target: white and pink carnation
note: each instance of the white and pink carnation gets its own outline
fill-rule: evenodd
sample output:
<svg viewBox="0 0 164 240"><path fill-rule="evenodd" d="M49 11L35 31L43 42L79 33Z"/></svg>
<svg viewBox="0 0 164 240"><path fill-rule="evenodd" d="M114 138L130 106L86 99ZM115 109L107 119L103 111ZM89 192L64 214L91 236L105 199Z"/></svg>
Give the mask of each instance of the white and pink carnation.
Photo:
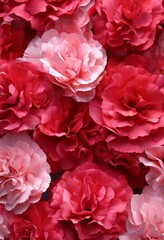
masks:
<svg viewBox="0 0 164 240"><path fill-rule="evenodd" d="M81 30L78 26L70 25L66 23L62 23L56 26L56 29L52 29L45 31L41 37L36 37L31 41L24 54L23 60L32 62L36 64L40 70L47 73L51 76L50 80L55 84L59 85L63 88L65 92L65 96L69 96L73 97L76 101L81 102L88 102L94 97L95 93L95 89L104 75L104 71L107 61L107 59L105 51L99 42L93 39L92 35L90 30Z"/></svg>
<svg viewBox="0 0 164 240"><path fill-rule="evenodd" d="M119 240L146 240L150 239L155 240L163 240L164 238L164 189L160 187L157 191L153 190L150 186L146 186L143 190L142 194L140 195L137 194L132 197L130 206L129 210L128 219L126 223L126 231L123 235L119 237Z"/></svg>
<svg viewBox="0 0 164 240"><path fill-rule="evenodd" d="M29 137L27 133L20 133L16 135L12 135L8 134L0 139L0 204L4 205L7 211L12 211L16 214L19 214L23 212L28 208L31 203L36 203L41 197L42 193L46 191L49 186L50 182L50 168L46 160L46 156L37 144Z"/></svg>

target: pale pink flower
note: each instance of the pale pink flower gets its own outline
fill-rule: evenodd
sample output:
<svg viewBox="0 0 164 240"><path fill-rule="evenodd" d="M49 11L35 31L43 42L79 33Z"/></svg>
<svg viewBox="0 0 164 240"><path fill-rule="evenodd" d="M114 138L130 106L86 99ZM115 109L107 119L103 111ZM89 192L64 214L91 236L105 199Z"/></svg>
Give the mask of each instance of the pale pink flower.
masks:
<svg viewBox="0 0 164 240"><path fill-rule="evenodd" d="M46 156L37 144L25 133L20 133L16 135L12 135L8 134L0 139L0 203L4 205L6 210L12 211L16 214L22 213L29 207L30 203L34 203L38 201L41 197L42 193L46 191L49 186L50 182L50 174L49 176L50 169L48 164L46 161Z"/></svg>
<svg viewBox="0 0 164 240"><path fill-rule="evenodd" d="M145 151L145 156L140 157L139 160L141 162L146 166L150 168L150 169L146 176L146 180L150 186L151 185L154 189L158 189L157 188L164 185L164 146L156 146L151 148L150 148Z"/></svg>
<svg viewBox="0 0 164 240"><path fill-rule="evenodd" d="M26 50L24 54L23 60L34 62L40 69L40 70L50 74L52 82L62 87L65 91L65 95L73 97L76 101L81 102L88 102L94 97L95 93L95 88L99 83L102 78L106 64L106 55L104 50L99 42L93 39L92 35L90 30L82 30L76 26L68 24L64 22L56 26L56 29L52 29L45 31L41 37L37 37L32 40Z"/></svg>
<svg viewBox="0 0 164 240"><path fill-rule="evenodd" d="M156 191L153 190L150 186L146 186L143 190L142 194L140 195L134 195L131 200L131 204L130 206L128 219L126 225L126 233L119 237L119 240L153 240L163 240L164 238L164 189L160 188Z"/></svg>

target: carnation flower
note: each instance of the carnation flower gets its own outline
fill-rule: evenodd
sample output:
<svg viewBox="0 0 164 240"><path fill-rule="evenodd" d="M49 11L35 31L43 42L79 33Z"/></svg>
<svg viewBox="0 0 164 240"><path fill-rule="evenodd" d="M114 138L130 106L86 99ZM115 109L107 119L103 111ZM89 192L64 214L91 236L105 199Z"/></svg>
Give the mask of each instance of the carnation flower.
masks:
<svg viewBox="0 0 164 240"><path fill-rule="evenodd" d="M22 213L28 208L30 204L39 201L43 192L49 187L50 182L50 178L49 174L50 170L48 163L46 161L46 156L36 143L25 133L18 133L20 134L12 135L8 134L0 139L0 170L1 168L0 177L0 204L4 205L6 210L12 211L16 214Z"/></svg>
<svg viewBox="0 0 164 240"><path fill-rule="evenodd" d="M163 135L164 133L164 127L163 123L164 119L164 108L163 104L164 94L163 90L164 82L164 75L153 75L146 71L144 68L125 65L121 64L115 67L108 65L107 74L97 92L97 97L91 101L90 108L90 114L94 121L104 127L109 131L106 141L108 142L109 147L121 152L143 152L145 149L154 145L161 145L164 141Z"/></svg>
<svg viewBox="0 0 164 240"><path fill-rule="evenodd" d="M164 146L158 146L147 149L145 152L145 155L140 157L139 160L141 162L147 167L151 168L150 169L146 176L146 180L150 186L152 186L155 190L159 187L163 186L164 184Z"/></svg>
<svg viewBox="0 0 164 240"><path fill-rule="evenodd" d="M131 200L131 203L129 211L128 218L126 225L126 233L119 237L120 240L137 240L150 239L163 240L164 238L164 224L163 226L164 218L163 214L164 210L164 192L163 187L155 191L151 188L151 187L147 186L143 189L143 191L141 195L134 195Z"/></svg>
<svg viewBox="0 0 164 240"><path fill-rule="evenodd" d="M149 48L153 44L157 27L163 18L162 14L163 14L162 0L142 0L135 1L131 0L113 0L109 1L103 0L96 0L95 5L95 10L93 16L93 30L95 38L99 40L102 44L108 48L118 51L118 53L126 51L129 48L135 47L140 50L144 50Z"/></svg>
<svg viewBox="0 0 164 240"><path fill-rule="evenodd" d="M42 112L50 103L53 97L53 85L48 80L45 74L40 73L35 67L35 66L30 63L14 61L9 62L2 62L0 68L0 89L1 93L0 104L0 128L2 133L11 131L16 132L24 130L34 129L40 122Z"/></svg>
<svg viewBox="0 0 164 240"><path fill-rule="evenodd" d="M63 170L68 170L73 169L79 164L82 162L88 161L92 161L93 159L92 152L85 145L81 140L78 135L70 136L56 137L48 136L45 134L43 134L39 131L35 131L34 138L34 139L42 149L43 149L47 156L52 170L55 172L62 169Z"/></svg>
<svg viewBox="0 0 164 240"><path fill-rule="evenodd" d="M26 50L24 54L23 60L35 62L34 63L38 66L40 70L47 73L51 75L51 81L55 84L61 86L64 90L66 96L70 96L74 98L77 102L87 102L93 98L95 94L95 89L101 80L104 73L104 69L106 64L106 55L104 50L99 42L93 39L89 30L85 34L79 27L72 25L71 28L68 24L64 23L63 24L59 24L60 30L52 29L45 31L41 37L37 37L32 40Z"/></svg>
<svg viewBox="0 0 164 240"><path fill-rule="evenodd" d="M54 169L59 166L62 169L66 170L74 168L81 162L88 161L93 161L92 153L89 146L93 144L93 138L95 141L95 134L92 138L92 125L88 126L90 122L93 122L88 113L88 104L80 103L75 102L72 98L64 97L58 88L55 88L55 93L53 105L51 105L43 113L41 118L41 122L38 127L40 129L36 129L34 133L34 139L44 151L50 159L50 163ZM87 126L89 129L88 131Z"/></svg>
<svg viewBox="0 0 164 240"><path fill-rule="evenodd" d="M72 172L65 172L60 180L52 190L53 198L52 196L51 207L54 209L53 216L57 221L61 222L65 221L72 222L78 234L79 239L102 239L106 240L112 239L116 239L118 235L124 232L125 228L125 223L127 216L127 205L131 197L132 192L125 179L122 175L114 171L110 170L107 171L102 169L93 163L85 163L80 165Z"/></svg>

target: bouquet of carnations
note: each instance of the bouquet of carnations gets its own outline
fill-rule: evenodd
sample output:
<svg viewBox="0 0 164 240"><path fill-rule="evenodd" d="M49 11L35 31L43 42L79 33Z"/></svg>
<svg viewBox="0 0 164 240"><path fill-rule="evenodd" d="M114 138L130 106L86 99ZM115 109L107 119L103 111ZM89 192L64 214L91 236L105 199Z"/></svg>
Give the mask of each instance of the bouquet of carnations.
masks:
<svg viewBox="0 0 164 240"><path fill-rule="evenodd" d="M164 30L164 0L0 0L0 185L0 240L123 240L164 239Z"/></svg>

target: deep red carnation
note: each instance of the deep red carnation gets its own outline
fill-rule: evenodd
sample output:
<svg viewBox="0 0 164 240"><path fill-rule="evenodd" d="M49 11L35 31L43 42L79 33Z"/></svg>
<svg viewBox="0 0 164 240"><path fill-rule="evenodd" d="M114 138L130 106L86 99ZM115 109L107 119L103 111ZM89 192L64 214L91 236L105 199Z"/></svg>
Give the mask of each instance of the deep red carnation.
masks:
<svg viewBox="0 0 164 240"><path fill-rule="evenodd" d="M60 222L65 221L72 222L78 234L79 239L87 239L88 240L93 239L98 240L102 239L105 240L113 240L125 230L125 223L127 216L127 205L132 195L131 190L123 176L116 172L111 170L104 170L92 163L85 163L76 168L73 172L65 172L59 182L52 190L53 195L51 205L54 210L53 215L56 220Z"/></svg>
<svg viewBox="0 0 164 240"><path fill-rule="evenodd" d="M48 202L44 201L41 201L37 203L30 206L27 211L20 215L16 215L11 212L5 212L6 222L6 224L9 230L9 235L7 239L10 240L22 239L41 240L56 240L54 233L55 232L56 232L54 228L55 224L55 223L51 217L49 217L51 210Z"/></svg>
<svg viewBox="0 0 164 240"><path fill-rule="evenodd" d="M40 124L39 125L39 130L35 131L34 138L37 143L38 143L48 156L53 170L57 170L59 168L66 170L74 168L81 162L88 161L92 161L93 158L92 153L89 148L96 140L94 131L95 130L91 128L95 125L93 121L89 116L88 109L88 104L79 104L70 98L62 96L62 90L57 87L55 91L54 101L52 105L44 111L42 115ZM91 123L92 121L93 125Z"/></svg>
<svg viewBox="0 0 164 240"><path fill-rule="evenodd" d="M33 129L40 123L42 112L50 103L52 99L54 93L52 84L48 80L45 74L39 72L31 63L21 62L16 61L14 62L5 62L1 63L0 70L0 88L1 93L0 102L0 128L2 133L10 131L14 132L19 131Z"/></svg>

